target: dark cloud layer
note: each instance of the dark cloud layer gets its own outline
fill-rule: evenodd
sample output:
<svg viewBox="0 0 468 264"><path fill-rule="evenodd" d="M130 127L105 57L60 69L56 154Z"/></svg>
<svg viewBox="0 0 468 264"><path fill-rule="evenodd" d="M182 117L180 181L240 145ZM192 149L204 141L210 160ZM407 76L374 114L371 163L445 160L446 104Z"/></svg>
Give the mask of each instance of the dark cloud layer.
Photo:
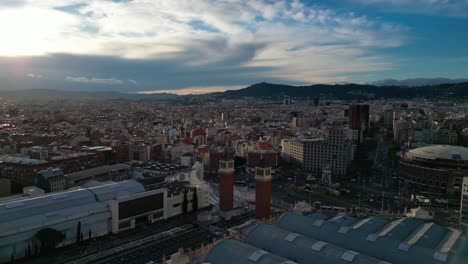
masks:
<svg viewBox="0 0 468 264"><path fill-rule="evenodd" d="M190 64L190 60L194 55L175 56L161 59L128 59L106 56L85 56L65 54L53 54L46 56L24 57L0 57L0 79L2 79L0 89L6 90L46 88L58 89L102 90L135 91L186 88L188 83L192 86L227 86L243 84L249 84L261 81L282 82L289 82L276 78L267 78L268 74L274 68L270 67L251 67L242 65L255 51L255 47L243 49L239 56L229 57L224 60L207 63L203 65ZM85 82L74 82L66 79L69 77L77 78L81 77L88 78L115 79L122 80L123 84L112 84ZM134 84L131 80L138 80L138 84Z"/></svg>

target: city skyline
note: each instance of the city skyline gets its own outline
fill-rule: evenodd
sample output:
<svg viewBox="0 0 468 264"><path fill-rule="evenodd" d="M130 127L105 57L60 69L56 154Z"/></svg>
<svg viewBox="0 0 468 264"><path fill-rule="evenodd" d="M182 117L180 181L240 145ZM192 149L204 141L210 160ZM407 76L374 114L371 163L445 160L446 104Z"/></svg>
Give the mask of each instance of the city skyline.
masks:
<svg viewBox="0 0 468 264"><path fill-rule="evenodd" d="M0 263L91 264L228 264L251 263L286 264L409 263L440 264L468 264L468 0L0 0L0 203Z"/></svg>
<svg viewBox="0 0 468 264"><path fill-rule="evenodd" d="M468 60L466 27L468 20L468 2L464 1L395 0L391 1L370 0L322 1L156 1L106 1L90 0L46 1L11 0L0 3L0 33L4 37L0 50L0 90L35 89L41 88L96 91L145 92L201 93L237 89L262 81L298 85L317 83L368 83L389 78L397 79L418 78L467 78Z"/></svg>

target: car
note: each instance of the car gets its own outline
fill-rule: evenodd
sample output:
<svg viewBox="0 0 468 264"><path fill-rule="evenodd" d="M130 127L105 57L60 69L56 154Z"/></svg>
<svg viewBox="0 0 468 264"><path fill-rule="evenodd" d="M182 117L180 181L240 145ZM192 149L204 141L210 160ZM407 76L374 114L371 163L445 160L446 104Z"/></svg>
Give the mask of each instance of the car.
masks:
<svg viewBox="0 0 468 264"><path fill-rule="evenodd" d="M315 181L316 179L316 177L311 176L307 176L307 181Z"/></svg>

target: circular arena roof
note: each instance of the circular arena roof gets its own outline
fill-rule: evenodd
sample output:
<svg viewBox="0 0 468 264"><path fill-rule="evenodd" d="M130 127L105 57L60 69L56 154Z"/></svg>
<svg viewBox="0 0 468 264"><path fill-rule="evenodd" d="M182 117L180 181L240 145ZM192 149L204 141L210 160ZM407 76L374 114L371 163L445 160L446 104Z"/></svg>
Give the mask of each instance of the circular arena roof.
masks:
<svg viewBox="0 0 468 264"><path fill-rule="evenodd" d="M413 149L407 152L405 156L408 158L435 159L454 160L463 160L468 161L468 148L456 146L446 145L433 145L435 146L430 146Z"/></svg>

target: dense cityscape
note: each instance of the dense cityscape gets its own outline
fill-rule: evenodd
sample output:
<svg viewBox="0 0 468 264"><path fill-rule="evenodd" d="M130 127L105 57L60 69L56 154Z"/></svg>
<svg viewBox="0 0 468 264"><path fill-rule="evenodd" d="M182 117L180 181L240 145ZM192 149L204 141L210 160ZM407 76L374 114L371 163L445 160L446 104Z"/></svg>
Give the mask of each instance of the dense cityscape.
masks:
<svg viewBox="0 0 468 264"><path fill-rule="evenodd" d="M0 0L0 264L419 264L468 264L468 0Z"/></svg>
<svg viewBox="0 0 468 264"><path fill-rule="evenodd" d="M1 164L1 262L20 261L27 263L144 263L169 261L173 263L217 262L232 250L232 261L238 263L263 254L273 255L268 262L314 258L326 244L332 255L323 255L324 261L334 263L359 256L360 261L402 263L401 259L412 257L427 263L453 262L466 257L463 231L468 225L468 211L463 204L468 180L468 132L467 105L439 101L417 100L406 101L396 100L348 101L323 99L302 100L286 97L281 100L267 99L223 99L215 103L197 102L189 103L173 100L99 100L38 102L2 101ZM399 254L381 255L392 244ZM295 255L302 243L309 243L311 248ZM283 240L290 241L290 251L283 253ZM292 243L299 236L303 241L299 244ZM367 246L368 241L377 242Z"/></svg>

